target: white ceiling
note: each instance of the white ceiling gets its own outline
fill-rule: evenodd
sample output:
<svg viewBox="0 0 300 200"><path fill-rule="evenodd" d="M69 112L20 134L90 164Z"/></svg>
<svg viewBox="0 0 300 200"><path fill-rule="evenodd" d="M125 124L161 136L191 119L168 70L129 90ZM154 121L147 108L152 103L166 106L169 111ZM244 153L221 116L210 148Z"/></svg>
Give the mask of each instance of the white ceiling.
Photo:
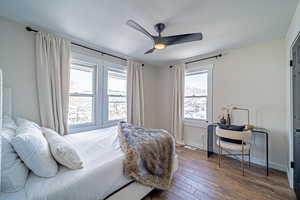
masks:
<svg viewBox="0 0 300 200"><path fill-rule="evenodd" d="M156 65L172 63L177 60L244 45L265 40L283 37L286 33L297 4L298 0L150 0L46 0L0 0L0 15L21 22L35 25L71 36L109 50ZM142 54L153 46L149 38L125 25L128 19L133 19L146 28L150 33L155 34L153 25L159 22L166 23L166 28L162 35L169 35L196 32L203 32L203 41L195 42L172 46L148 55Z"/></svg>

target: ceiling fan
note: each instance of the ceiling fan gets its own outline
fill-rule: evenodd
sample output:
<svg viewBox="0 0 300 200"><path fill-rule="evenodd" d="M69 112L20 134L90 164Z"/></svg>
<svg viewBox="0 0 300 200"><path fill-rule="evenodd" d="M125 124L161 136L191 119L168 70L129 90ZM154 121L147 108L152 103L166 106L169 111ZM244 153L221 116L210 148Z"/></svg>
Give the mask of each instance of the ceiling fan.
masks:
<svg viewBox="0 0 300 200"><path fill-rule="evenodd" d="M202 40L203 36L201 32L197 33L184 34L171 36L161 36L161 34L165 28L165 24L161 23L155 24L154 29L158 32L158 36L151 35L149 32L140 25L134 21L132 20L127 20L127 25L138 31L142 33L152 40L154 44L152 49L148 50L143 54L148 54L154 52L154 50L159 49L163 49L168 46L171 45L179 44L189 42L195 41Z"/></svg>

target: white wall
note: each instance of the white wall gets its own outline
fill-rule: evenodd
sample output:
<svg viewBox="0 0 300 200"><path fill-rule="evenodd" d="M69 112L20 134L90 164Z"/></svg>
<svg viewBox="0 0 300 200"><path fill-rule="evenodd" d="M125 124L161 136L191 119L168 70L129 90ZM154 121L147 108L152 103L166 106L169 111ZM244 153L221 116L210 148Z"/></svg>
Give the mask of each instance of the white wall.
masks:
<svg viewBox="0 0 300 200"><path fill-rule="evenodd" d="M160 67L156 69L158 69L157 84L157 91L156 96L157 104L156 111L157 115L156 120L157 128L162 128L166 130L170 131L170 115L171 105L170 107L171 101L171 97L172 93L171 84L172 80L171 79L171 75L169 67Z"/></svg>
<svg viewBox="0 0 300 200"><path fill-rule="evenodd" d="M145 127L150 128L157 128L157 124L156 120L157 116L156 109L158 100L156 95L155 95L157 91L159 86L157 85L158 75L158 71L156 66L152 66L148 64L144 64L146 65L143 67L144 85L144 95L145 123Z"/></svg>
<svg viewBox="0 0 300 200"><path fill-rule="evenodd" d="M292 115L293 117L292 110L292 99L290 98L292 95L291 90L292 92L291 75L291 69L289 66L289 60L292 59L291 50L291 49L293 42L296 38L300 30L300 4L299 2L292 20L288 31L285 39L286 51L286 67L287 87L287 108L289 111L287 116L288 122L287 120L288 126L289 134L289 162L293 161L293 140L292 119ZM288 172L289 181L291 188L293 185L293 170L289 165Z"/></svg>
<svg viewBox="0 0 300 200"><path fill-rule="evenodd" d="M287 133L287 124L286 117L287 113L286 102L285 49L284 40L277 40L251 46L245 48L233 50L218 63L217 62L214 71L214 114L215 120L223 105L231 104L236 105L243 105L251 109L251 122L257 126L266 128L270 130L270 161L272 166L285 171L287 168L288 144ZM254 158L259 162L264 159L264 151L262 143L262 139L257 138L255 147L257 150L253 152Z"/></svg>
<svg viewBox="0 0 300 200"><path fill-rule="evenodd" d="M229 51L227 55L215 62L213 73L213 116L216 122L222 106L230 104L247 106L251 109L251 123L266 128L270 130L270 162L272 167L285 171L287 168L288 144L286 115L287 117L286 80L285 47L284 40L275 40ZM158 96L162 101L157 108L160 112L157 121L160 127L170 130L169 121L170 108L169 104L171 87L170 82L170 70L168 66L160 68L160 91L158 91ZM185 126L185 140L190 144L201 147L207 144L203 141L206 130L198 127ZM262 137L256 137L256 144L253 158L256 163L264 163L264 141Z"/></svg>
<svg viewBox="0 0 300 200"><path fill-rule="evenodd" d="M37 93L35 76L34 45L34 35L30 33L25 30L25 26L9 21L0 17L0 66L3 70L4 86L12 88L13 94L13 114L16 116L25 117L39 123L39 113L37 109Z"/></svg>

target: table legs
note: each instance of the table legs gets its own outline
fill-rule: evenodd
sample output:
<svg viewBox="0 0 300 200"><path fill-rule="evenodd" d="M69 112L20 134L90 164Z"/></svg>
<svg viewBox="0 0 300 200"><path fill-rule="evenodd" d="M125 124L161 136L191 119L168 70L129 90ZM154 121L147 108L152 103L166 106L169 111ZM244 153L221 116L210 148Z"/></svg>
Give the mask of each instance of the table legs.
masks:
<svg viewBox="0 0 300 200"><path fill-rule="evenodd" d="M268 148L269 144L269 141L268 134L266 134L266 163L267 167L266 171L267 177L269 174L269 151L268 153L269 150L269 146Z"/></svg>

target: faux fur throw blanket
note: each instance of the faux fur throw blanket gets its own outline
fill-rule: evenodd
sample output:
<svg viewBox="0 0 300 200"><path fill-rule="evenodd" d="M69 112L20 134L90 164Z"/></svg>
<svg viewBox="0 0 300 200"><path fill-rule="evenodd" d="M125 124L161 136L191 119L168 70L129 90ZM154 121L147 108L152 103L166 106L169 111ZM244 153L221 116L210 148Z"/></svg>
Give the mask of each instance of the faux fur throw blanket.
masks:
<svg viewBox="0 0 300 200"><path fill-rule="evenodd" d="M134 179L138 182L143 184L149 186L164 190L169 189L172 177L172 166L175 153L175 143L173 138L167 131L160 129L148 129L134 126L125 122L120 122L118 128L121 147L125 154L125 159L123 163L124 176L130 177Z"/></svg>

